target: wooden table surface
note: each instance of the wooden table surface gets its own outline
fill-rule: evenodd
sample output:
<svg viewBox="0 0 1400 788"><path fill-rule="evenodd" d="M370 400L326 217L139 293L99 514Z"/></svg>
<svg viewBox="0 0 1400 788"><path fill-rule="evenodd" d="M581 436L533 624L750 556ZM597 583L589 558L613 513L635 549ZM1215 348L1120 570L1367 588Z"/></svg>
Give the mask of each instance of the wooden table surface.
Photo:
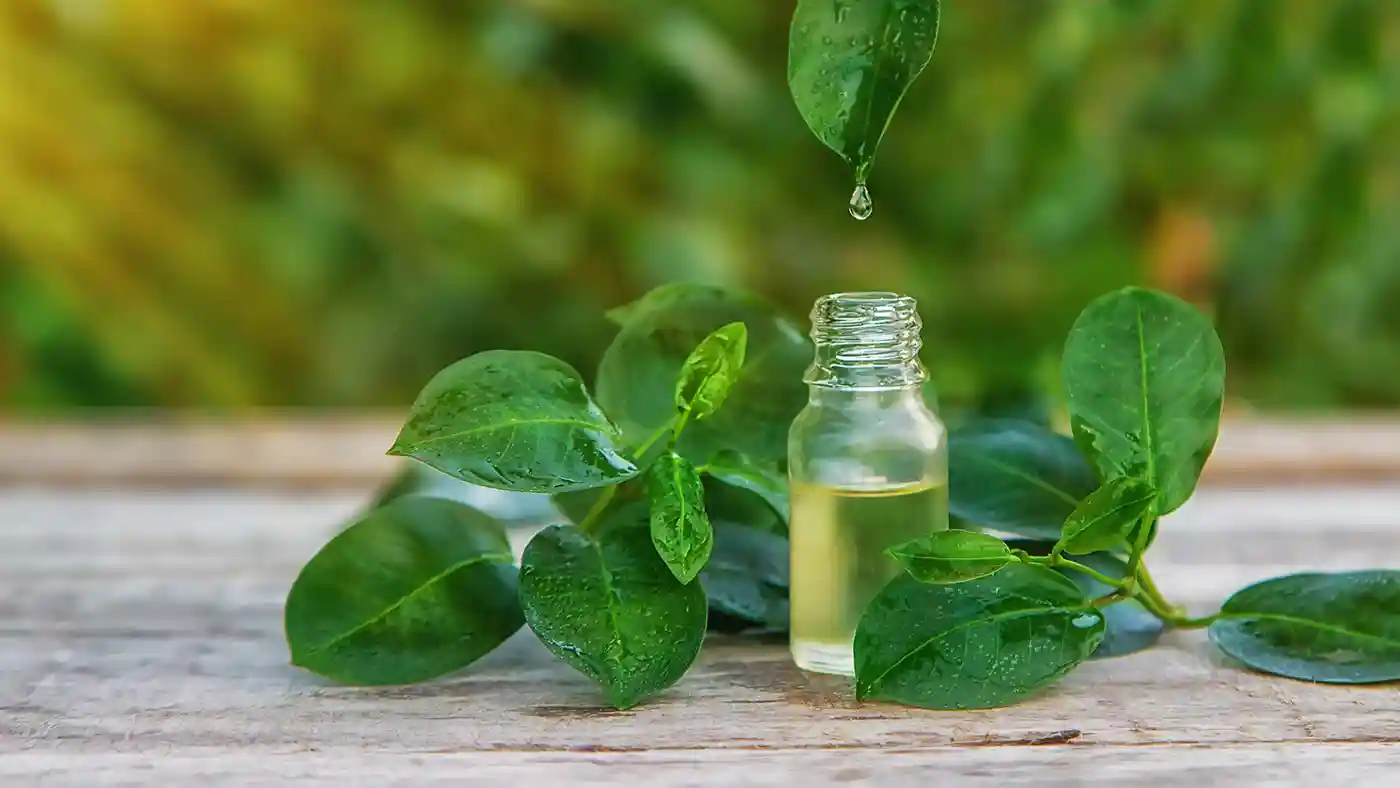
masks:
<svg viewBox="0 0 1400 788"><path fill-rule="evenodd" d="M420 686L382 689L338 688L290 666L281 630L281 602L301 565L367 497L359 491L44 485L32 481L0 488L0 786L226 785L567 785L635 781L649 786L837 784L1068 786L1095 783L1129 786L1389 785L1400 766L1400 687L1354 688L1313 685L1248 673L1214 652L1202 633L1173 633L1149 653L1090 663L1027 704L973 713L938 713L854 701L847 682L795 671L781 646L712 639L692 671L669 692L627 713L604 709L589 682L555 662L527 632L458 677ZM1297 571L1400 567L1400 482L1375 476L1365 483L1212 485L1164 524L1153 570L1167 594L1203 613L1248 582Z"/></svg>

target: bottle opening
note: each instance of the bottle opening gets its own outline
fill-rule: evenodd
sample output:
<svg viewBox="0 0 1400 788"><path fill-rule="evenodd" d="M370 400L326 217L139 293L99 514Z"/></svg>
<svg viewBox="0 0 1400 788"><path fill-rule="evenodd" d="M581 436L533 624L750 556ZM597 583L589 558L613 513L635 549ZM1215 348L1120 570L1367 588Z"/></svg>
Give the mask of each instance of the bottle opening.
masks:
<svg viewBox="0 0 1400 788"><path fill-rule="evenodd" d="M904 386L923 381L924 371L918 361L922 325L915 298L892 292L873 291L834 293L818 299L811 314L812 326L811 336L816 346L816 359L806 381L818 385L842 385L849 370L886 369L888 374L879 376L879 386Z"/></svg>

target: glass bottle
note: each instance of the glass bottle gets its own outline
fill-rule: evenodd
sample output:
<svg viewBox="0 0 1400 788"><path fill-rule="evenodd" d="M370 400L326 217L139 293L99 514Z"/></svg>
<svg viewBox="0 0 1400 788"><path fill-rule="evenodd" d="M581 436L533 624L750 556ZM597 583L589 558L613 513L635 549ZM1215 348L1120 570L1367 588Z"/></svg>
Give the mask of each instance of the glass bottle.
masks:
<svg viewBox="0 0 1400 788"><path fill-rule="evenodd" d="M789 436L791 587L791 651L796 664L806 671L850 675L854 673L852 644L858 621L868 603L901 570L885 553L886 548L948 527L946 429L924 400L923 385L928 374L919 359L921 322L914 299L890 292L828 294L817 301L811 315L815 357L804 378L810 389L809 403L793 422Z"/></svg>

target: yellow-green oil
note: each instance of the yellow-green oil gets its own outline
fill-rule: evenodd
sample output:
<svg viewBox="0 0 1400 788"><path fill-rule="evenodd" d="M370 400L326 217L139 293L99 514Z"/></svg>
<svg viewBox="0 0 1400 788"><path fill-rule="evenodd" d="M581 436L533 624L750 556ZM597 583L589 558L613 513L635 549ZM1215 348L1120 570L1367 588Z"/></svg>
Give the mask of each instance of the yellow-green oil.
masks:
<svg viewBox="0 0 1400 788"><path fill-rule="evenodd" d="M813 672L854 675L852 645L857 625L866 606L901 569L885 552L887 548L948 527L948 499L946 482L927 482L904 486L843 489L800 483L791 485L790 562L791 649L798 667Z"/></svg>

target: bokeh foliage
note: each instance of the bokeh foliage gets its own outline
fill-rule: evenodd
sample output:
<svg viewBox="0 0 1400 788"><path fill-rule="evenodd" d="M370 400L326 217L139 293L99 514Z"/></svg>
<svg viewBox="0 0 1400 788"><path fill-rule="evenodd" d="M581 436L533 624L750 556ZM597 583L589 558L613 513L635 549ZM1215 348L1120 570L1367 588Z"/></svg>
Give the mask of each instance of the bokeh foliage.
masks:
<svg viewBox="0 0 1400 788"><path fill-rule="evenodd" d="M871 180L877 214L862 225L845 216L851 176L805 129L785 89L787 3L740 0L6 0L0 4L0 404L34 410L95 406L404 405L435 370L475 350L538 348L590 370L613 333L601 312L663 282L700 279L759 290L800 316L818 294L843 289L897 289L921 298L929 360L946 397L965 400L1052 382L1059 339L1090 298L1131 281L1166 288L1215 310L1230 357L1233 394L1278 407L1400 405L1400 169L1400 2L1379 0L947 0L939 49L890 131Z"/></svg>

